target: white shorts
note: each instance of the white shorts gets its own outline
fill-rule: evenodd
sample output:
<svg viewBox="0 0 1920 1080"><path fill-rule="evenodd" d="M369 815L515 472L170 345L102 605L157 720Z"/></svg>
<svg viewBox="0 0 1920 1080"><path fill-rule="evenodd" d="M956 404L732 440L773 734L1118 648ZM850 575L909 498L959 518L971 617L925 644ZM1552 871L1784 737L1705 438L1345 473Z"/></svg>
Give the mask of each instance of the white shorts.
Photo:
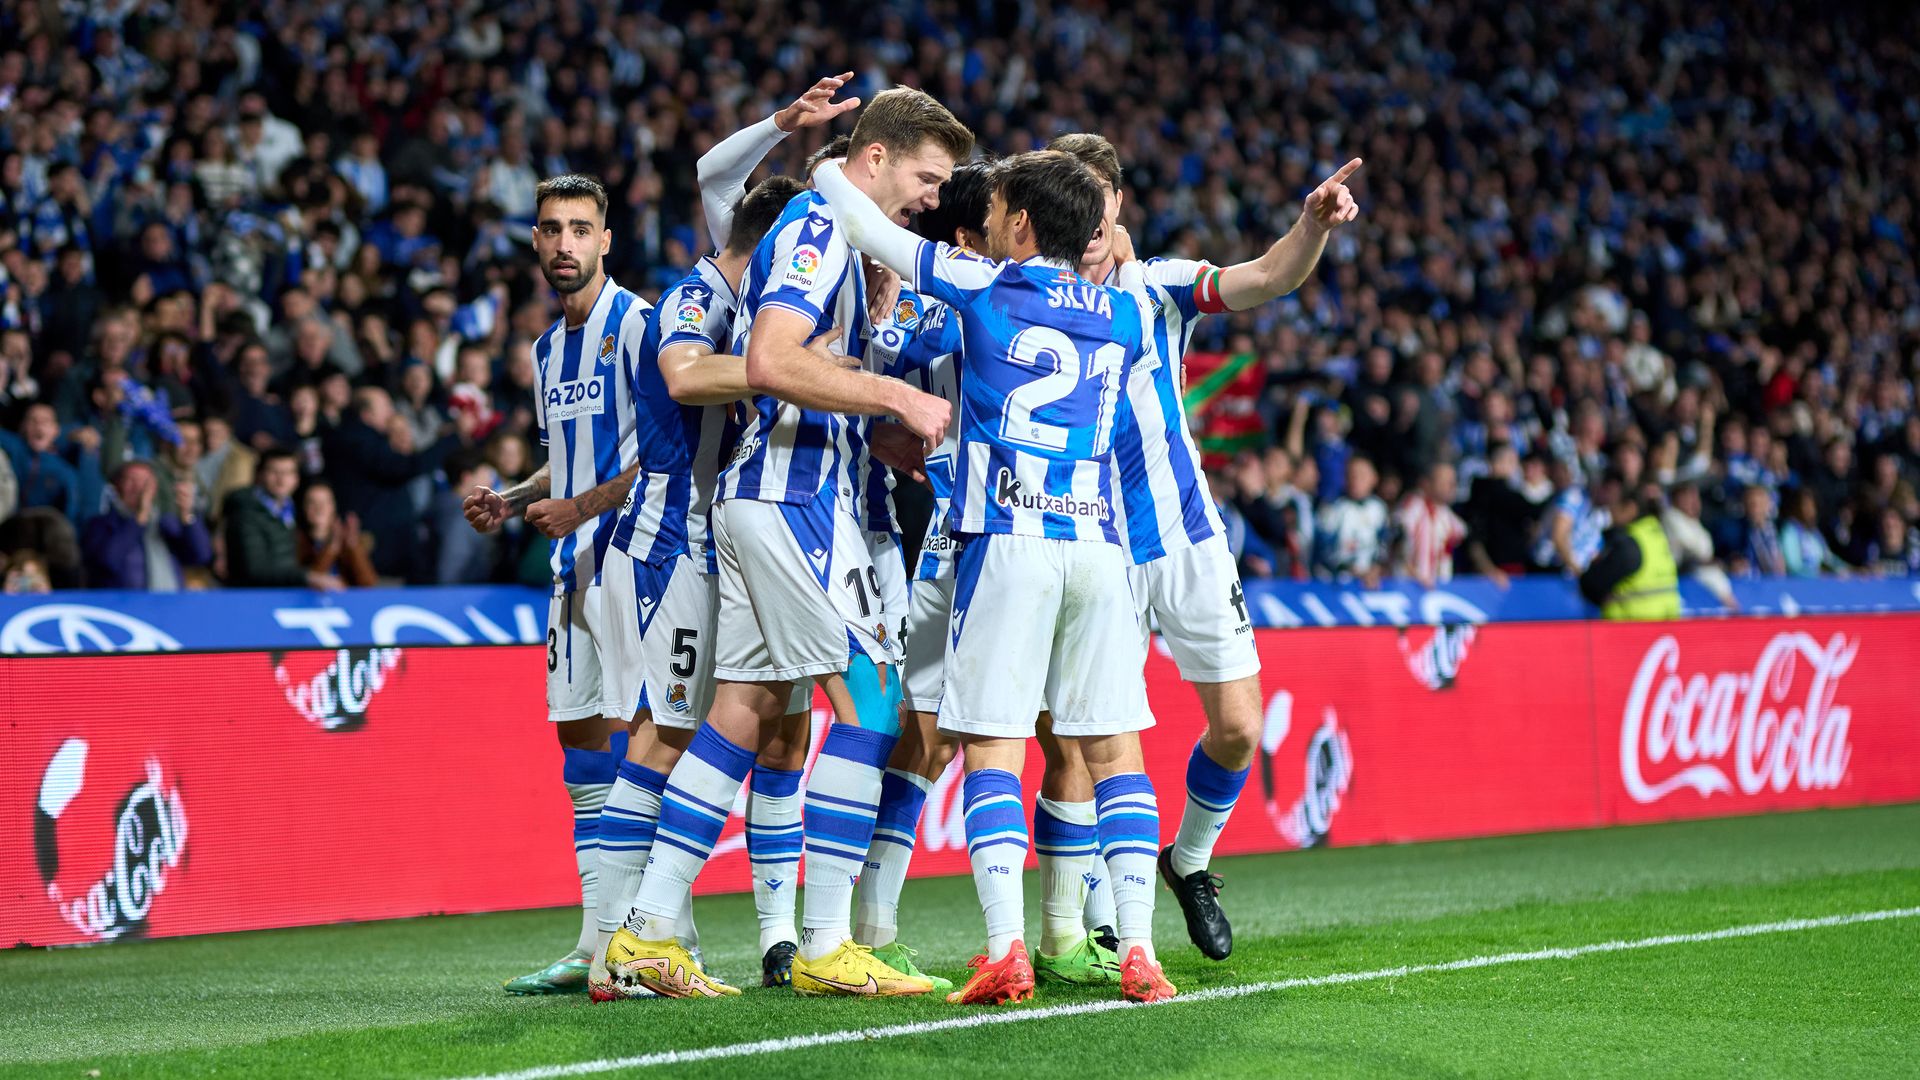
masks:
<svg viewBox="0 0 1920 1080"><path fill-rule="evenodd" d="M947 633L954 593L954 579L950 576L914 581L911 593L910 613L903 664L904 695L907 707L914 712L938 713L942 696L947 648Z"/></svg>
<svg viewBox="0 0 1920 1080"><path fill-rule="evenodd" d="M882 610L885 614L888 632L892 639L896 658L903 657L909 628L910 590L904 553L897 534L867 530L866 537L870 562L874 569Z"/></svg>
<svg viewBox="0 0 1920 1080"><path fill-rule="evenodd" d="M939 729L950 734L1005 738L1032 737L1038 712L1051 711L1056 734L1068 737L1108 735L1140 730L1151 724L1144 687L1145 640L1140 636L1125 555L1116 545L994 534L969 539L957 561L945 667L948 678L940 702Z"/></svg>
<svg viewBox="0 0 1920 1080"><path fill-rule="evenodd" d="M608 681L605 673L619 671L613 660L612 644L604 633L604 586L590 586L584 589L557 594L550 601L546 642L548 720L562 722L601 716L627 718L632 711L621 687Z"/></svg>
<svg viewBox="0 0 1920 1080"><path fill-rule="evenodd" d="M1131 569L1142 638L1150 634L1149 614L1156 623L1184 680L1191 683L1225 683L1259 674L1260 662L1234 558L1224 537L1217 536Z"/></svg>
<svg viewBox="0 0 1920 1080"><path fill-rule="evenodd" d="M801 506L732 498L716 504L712 519L719 556L719 609L715 674L718 679L741 682L782 682L844 672L853 649L863 650L876 664L896 663L896 632L889 629L864 530L829 496Z"/></svg>
<svg viewBox="0 0 1920 1080"><path fill-rule="evenodd" d="M659 727L695 730L710 708L713 697L718 586L716 577L700 572L703 559L685 554L654 565L611 551L602 570L604 612L628 711L645 708Z"/></svg>

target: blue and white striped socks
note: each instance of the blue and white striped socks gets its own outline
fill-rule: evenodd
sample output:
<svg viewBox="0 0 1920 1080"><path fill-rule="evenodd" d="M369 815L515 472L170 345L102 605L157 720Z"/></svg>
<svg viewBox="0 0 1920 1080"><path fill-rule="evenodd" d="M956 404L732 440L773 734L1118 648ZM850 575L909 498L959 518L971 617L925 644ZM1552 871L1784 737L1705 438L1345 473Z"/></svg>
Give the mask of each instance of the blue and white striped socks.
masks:
<svg viewBox="0 0 1920 1080"><path fill-rule="evenodd" d="M966 774L963 788L966 836L977 894L986 919L989 962L1004 959L1014 942L1022 937L1024 926L1024 899L1022 889L1022 871L1029 844L1020 780L1015 774L1004 770L984 769Z"/></svg>
<svg viewBox="0 0 1920 1080"><path fill-rule="evenodd" d="M752 771L746 821L746 844L751 868L756 910L760 928L760 949L762 953L778 942L796 942L795 913L803 840L799 770L779 770L756 764Z"/></svg>
<svg viewBox="0 0 1920 1080"><path fill-rule="evenodd" d="M1249 775L1250 767L1231 772L1213 761L1205 752L1202 744L1196 743L1189 760L1186 778L1187 801L1169 860L1175 872L1182 877L1207 869L1210 863L1213 850Z"/></svg>
<svg viewBox="0 0 1920 1080"><path fill-rule="evenodd" d="M873 837L882 785L882 772L898 736L835 721L822 743L804 794L805 875L807 884L802 915L801 955L809 961L829 954L851 937L851 910L855 885L863 869Z"/></svg>
<svg viewBox="0 0 1920 1080"><path fill-rule="evenodd" d="M709 725L703 725L668 778L662 799L660 821L644 876L627 924L644 940L664 940L674 937L692 884L716 845L734 801L753 764L755 752L730 742Z"/></svg>
<svg viewBox="0 0 1920 1080"><path fill-rule="evenodd" d="M1033 825L1033 847L1037 856L1042 885L1043 924L1040 950L1056 957L1077 943L1085 934L1083 916L1088 893L1108 877L1105 866L1099 857L1094 803L1067 803L1041 797L1036 802Z"/></svg>
<svg viewBox="0 0 1920 1080"><path fill-rule="evenodd" d="M601 811L599 822L600 871L599 878L598 929L604 937L619 929L637 893L653 843L660 816L662 795L667 781L666 775L629 760L618 764L617 777ZM604 940L598 955L604 954Z"/></svg>
<svg viewBox="0 0 1920 1080"><path fill-rule="evenodd" d="M599 829L601 812L615 777L617 759L611 752L563 747L563 779L572 804L574 817L573 836L576 864L582 890L583 920L576 951L592 953L598 941L597 918L599 899Z"/></svg>
<svg viewBox="0 0 1920 1080"><path fill-rule="evenodd" d="M1095 785L1099 846L1113 884L1120 952L1123 961L1133 947L1143 947L1150 962L1155 959L1151 936L1155 876L1159 847L1159 815L1151 781L1144 773L1123 773L1100 781Z"/></svg>
<svg viewBox="0 0 1920 1080"><path fill-rule="evenodd" d="M898 936L898 905L915 847L916 829L933 782L915 773L889 768L883 776L876 827L858 892L855 941L875 948L891 944Z"/></svg>

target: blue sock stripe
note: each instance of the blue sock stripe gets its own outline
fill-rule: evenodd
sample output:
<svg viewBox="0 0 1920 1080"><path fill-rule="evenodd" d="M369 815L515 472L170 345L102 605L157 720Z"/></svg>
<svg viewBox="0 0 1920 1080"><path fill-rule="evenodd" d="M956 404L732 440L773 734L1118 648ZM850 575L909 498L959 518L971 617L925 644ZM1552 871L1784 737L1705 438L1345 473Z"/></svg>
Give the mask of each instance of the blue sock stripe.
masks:
<svg viewBox="0 0 1920 1080"><path fill-rule="evenodd" d="M704 861L711 855L711 847L705 849L682 842L669 835L664 830L655 836L655 844L669 846L686 852Z"/></svg>
<svg viewBox="0 0 1920 1080"><path fill-rule="evenodd" d="M802 770L780 770L757 764L752 769L751 787L754 794L770 798L782 798L794 795L798 792L802 776Z"/></svg>
<svg viewBox="0 0 1920 1080"><path fill-rule="evenodd" d="M1097 783L1095 789L1096 805L1103 805L1113 799L1126 794L1144 793L1151 797L1153 789L1150 779L1143 773L1127 773L1113 776Z"/></svg>
<svg viewBox="0 0 1920 1080"><path fill-rule="evenodd" d="M905 835L896 833L876 831L871 838L870 851L872 846L887 843L902 847L910 851L916 847L915 838L910 834Z"/></svg>
<svg viewBox="0 0 1920 1080"><path fill-rule="evenodd" d="M810 842L808 850L809 856L826 856L863 864L868 853L860 848L826 842Z"/></svg>
<svg viewBox="0 0 1920 1080"><path fill-rule="evenodd" d="M610 751L581 749L563 746L563 781L570 785L593 784L611 784L616 776L618 759Z"/></svg>
<svg viewBox="0 0 1920 1080"><path fill-rule="evenodd" d="M1108 859L1123 855L1138 855L1158 859L1159 852L1157 848L1136 846L1115 846L1102 849L1101 858Z"/></svg>
<svg viewBox="0 0 1920 1080"><path fill-rule="evenodd" d="M996 846L1013 846L1022 851L1029 850L1025 835L1015 835L985 838L969 842L969 853L975 853Z"/></svg>
<svg viewBox="0 0 1920 1080"><path fill-rule="evenodd" d="M702 846L708 853L716 843L724 827L724 821L717 821L702 813L688 810L669 802L665 804L657 827L659 831L672 833Z"/></svg>
<svg viewBox="0 0 1920 1080"><path fill-rule="evenodd" d="M633 761L621 761L617 770L618 779L627 781L642 790L657 794L664 791L668 779L667 775Z"/></svg>
<svg viewBox="0 0 1920 1080"><path fill-rule="evenodd" d="M721 735L710 725L702 725L691 742L687 754L709 765L738 783L743 782L752 770L755 755L751 750L734 744Z"/></svg>
<svg viewBox="0 0 1920 1080"><path fill-rule="evenodd" d="M819 752L821 756L836 757L882 771L898 740L897 736L844 723L834 723L830 727Z"/></svg>
<svg viewBox="0 0 1920 1080"><path fill-rule="evenodd" d="M916 829L925 803L927 792L910 780L891 770L883 774L878 820L882 827L891 827L911 833Z"/></svg>
<svg viewBox="0 0 1920 1080"><path fill-rule="evenodd" d="M803 823L799 821L774 825L760 824L749 821L746 826L746 833L752 837L776 837L783 834L799 834L803 829Z"/></svg>
<svg viewBox="0 0 1920 1080"><path fill-rule="evenodd" d="M631 821L642 820L656 820L658 816L658 811L650 814L628 807L620 806L610 803L602 808L601 813L603 824L611 820Z"/></svg>
<svg viewBox="0 0 1920 1080"><path fill-rule="evenodd" d="M816 803L835 806L854 811L877 815L880 807L875 803L867 803L809 790L804 797L805 803L810 805Z"/></svg>
<svg viewBox="0 0 1920 1080"><path fill-rule="evenodd" d="M835 839L854 845L863 846L870 842L874 832L874 822L872 818L819 808L809 807L806 817L805 839L809 844L817 838Z"/></svg>
<svg viewBox="0 0 1920 1080"><path fill-rule="evenodd" d="M1250 767L1234 771L1228 770L1211 759L1197 742L1189 759L1186 780L1187 792L1196 802L1215 812L1225 812L1235 804L1250 774Z"/></svg>
<svg viewBox="0 0 1920 1080"><path fill-rule="evenodd" d="M730 810L698 798L675 785L669 784L663 794L663 808L668 802L676 803L686 808L699 810L710 816L716 817L723 823L730 814Z"/></svg>
<svg viewBox="0 0 1920 1080"><path fill-rule="evenodd" d="M625 730L616 730L610 734L610 753L616 765L625 763L630 742L630 733Z"/></svg>
<svg viewBox="0 0 1920 1080"><path fill-rule="evenodd" d="M1021 795L1020 778L1010 771L995 769L982 769L967 774L964 779L963 790L966 801L970 803L977 797L992 792L1007 794L1019 801Z"/></svg>
<svg viewBox="0 0 1920 1080"><path fill-rule="evenodd" d="M1057 817L1042 807L1036 807L1033 828L1036 847L1058 847L1068 845L1091 845L1096 835L1097 825L1067 822Z"/></svg>

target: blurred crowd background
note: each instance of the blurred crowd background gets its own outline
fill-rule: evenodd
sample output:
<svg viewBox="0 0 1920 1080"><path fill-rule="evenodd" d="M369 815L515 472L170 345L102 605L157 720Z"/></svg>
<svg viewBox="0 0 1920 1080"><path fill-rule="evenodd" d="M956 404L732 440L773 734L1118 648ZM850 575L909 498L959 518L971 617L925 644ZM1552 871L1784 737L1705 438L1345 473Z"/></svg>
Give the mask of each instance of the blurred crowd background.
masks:
<svg viewBox="0 0 1920 1080"><path fill-rule="evenodd" d="M475 537L458 512L464 489L517 482L538 467L529 344L558 314L527 243L536 182L557 172L589 171L610 187L611 276L651 297L704 253L693 162L718 139L782 106L819 75L854 69L860 95L902 82L935 92L998 154L1085 129L1111 137L1128 168L1124 218L1144 252L1230 262L1254 256L1292 225L1305 192L1354 155L1362 218L1336 233L1316 278L1280 303L1203 323L1195 347L1258 356L1263 446L1215 463L1209 477L1247 576L1377 581L1382 575L1572 573L1593 557L1618 489L1658 506L1683 568L1708 575L1920 575L1920 421L1912 393L1920 351L1914 200L1920 186L1920 34L1906 5L1335 0L1325 5L988 0L839 4L388 3L0 0L0 555L7 590L547 580L544 541L524 528ZM823 137L794 136L768 166L793 172Z"/></svg>

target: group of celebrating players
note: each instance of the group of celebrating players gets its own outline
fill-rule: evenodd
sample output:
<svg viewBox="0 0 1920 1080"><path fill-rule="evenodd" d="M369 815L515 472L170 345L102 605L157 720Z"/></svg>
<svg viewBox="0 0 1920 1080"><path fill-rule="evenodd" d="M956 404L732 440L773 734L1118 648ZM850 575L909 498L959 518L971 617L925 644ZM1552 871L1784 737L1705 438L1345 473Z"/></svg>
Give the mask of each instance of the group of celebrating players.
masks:
<svg viewBox="0 0 1920 1080"><path fill-rule="evenodd" d="M860 100L832 101L850 74L821 80L790 106L712 148L697 169L714 252L650 306L604 276L606 192L591 178L561 175L540 185L533 246L564 315L534 346L546 466L521 486L467 496L468 521L486 531L518 513L553 540L554 589L547 632L548 706L562 743L586 913L578 949L542 971L506 983L512 993L590 992L594 999L738 995L703 967L689 893L744 785L764 984L811 994L894 996L943 991L956 1004L1030 999L1037 979L1116 985L1129 1000L1172 998L1150 937L1156 875L1178 896L1193 943L1215 960L1232 950L1210 853L1250 771L1261 728L1259 665L1234 563L1180 406L1182 357L1201 316L1246 309L1294 290L1314 269L1330 230L1358 213L1345 183L1357 159L1306 196L1300 222L1260 258L1234 266L1136 258L1119 218L1122 172L1115 148L1098 134L1062 135L1047 149L979 163L971 132L930 95L903 86L878 94L799 178L745 181L784 136L858 109ZM898 935L898 905L927 793L957 750L963 754L965 835L988 938L961 987L920 971ZM1155 623L1208 721L1188 763L1186 802L1175 842L1165 847L1138 734L1152 724L1142 670ZM895 468L932 488L935 512L910 574L891 501ZM1044 880L1039 950L1027 953L1021 874L1031 844ZM823 689L834 715L802 791L813 685ZM1036 735L1047 763L1029 834L1020 770ZM805 896L795 933L795 884L804 861Z"/></svg>

